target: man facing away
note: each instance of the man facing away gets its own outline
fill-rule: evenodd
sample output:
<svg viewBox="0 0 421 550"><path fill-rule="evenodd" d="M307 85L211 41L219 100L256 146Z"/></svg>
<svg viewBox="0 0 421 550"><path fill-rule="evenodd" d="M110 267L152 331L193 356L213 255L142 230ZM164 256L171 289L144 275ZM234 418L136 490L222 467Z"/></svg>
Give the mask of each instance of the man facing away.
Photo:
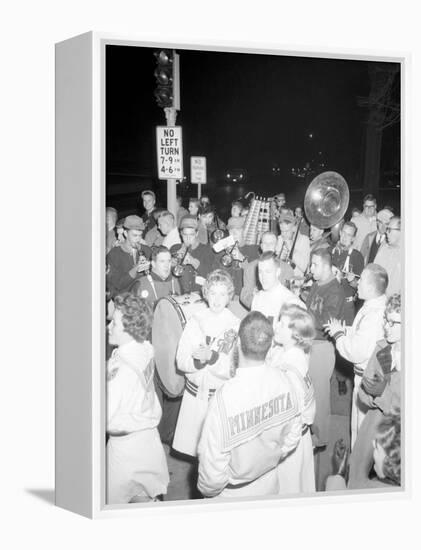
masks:
<svg viewBox="0 0 421 550"><path fill-rule="evenodd" d="M351 327L345 327L343 322L334 317L326 323L325 329L330 336L334 338L337 350L342 357L354 365L354 385L351 418L351 445L353 446L356 440L359 428L364 418L367 409L363 407L358 397L358 392L365 369L378 341L383 337L384 315L386 303L386 297L385 293L388 283L388 276L386 270L377 264L368 264L362 273L358 286L358 297L365 302L357 314Z"/></svg>
<svg viewBox="0 0 421 550"><path fill-rule="evenodd" d="M265 364L265 359L272 342L273 332L271 323L259 312L250 312L242 321L239 328L238 367L234 376L219 388L210 404L198 448L199 462L198 488L204 496L213 497L220 495L224 497L259 496L278 493L279 486L276 467L281 460L296 448L301 439L302 423L300 398L289 373Z"/></svg>

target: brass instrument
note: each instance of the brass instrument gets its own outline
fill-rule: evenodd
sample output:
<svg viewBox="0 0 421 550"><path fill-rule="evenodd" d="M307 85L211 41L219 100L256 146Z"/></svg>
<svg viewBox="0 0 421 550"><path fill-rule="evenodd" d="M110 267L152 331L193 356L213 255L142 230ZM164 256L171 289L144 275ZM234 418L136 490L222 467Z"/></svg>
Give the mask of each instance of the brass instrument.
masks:
<svg viewBox="0 0 421 550"><path fill-rule="evenodd" d="M313 225L321 229L334 228L343 218L349 204L349 188L344 178L336 172L330 171L319 174L316 178L314 178L307 189L304 201L304 208L308 221Z"/></svg>
<svg viewBox="0 0 421 550"><path fill-rule="evenodd" d="M216 226L217 228L211 233L210 238L210 239L214 245L216 243L220 240L224 238L228 235L227 231L220 228L217 214L215 212L215 218Z"/></svg>
<svg viewBox="0 0 421 550"><path fill-rule="evenodd" d="M344 178L338 172L328 171L320 174L313 179L306 191L304 202L304 207L307 219L313 225L322 229L326 229L330 228L330 234L335 235L339 230L342 225L344 216L349 204L349 188ZM311 274L307 271L303 278L300 278L301 284L301 289L308 286L311 279ZM293 286L298 286L298 280L294 280ZM296 235L297 237L299 226Z"/></svg>
<svg viewBox="0 0 421 550"><path fill-rule="evenodd" d="M226 249L224 254L221 258L221 264L226 268L231 267L233 263L235 260L232 253L237 246L238 249L238 241L236 241L230 248Z"/></svg>
<svg viewBox="0 0 421 550"><path fill-rule="evenodd" d="M190 246L186 246L186 249L182 257L177 256L175 257L176 261L175 265L173 266L171 271L172 271L173 276L177 277L177 278L182 276L184 272L186 266L184 263L186 257L189 252L190 248Z"/></svg>
<svg viewBox="0 0 421 550"><path fill-rule="evenodd" d="M138 271L143 273L146 275L148 275L150 271L150 263L149 261L144 254L142 250L142 246L141 243L136 243L136 247L138 254L138 258L137 265Z"/></svg>

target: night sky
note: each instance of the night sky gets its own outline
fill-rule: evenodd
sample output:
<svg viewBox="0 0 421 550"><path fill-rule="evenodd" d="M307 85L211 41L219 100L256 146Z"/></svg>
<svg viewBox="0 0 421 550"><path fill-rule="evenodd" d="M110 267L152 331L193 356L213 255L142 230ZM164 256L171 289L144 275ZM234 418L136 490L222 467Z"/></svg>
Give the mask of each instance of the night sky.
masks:
<svg viewBox="0 0 421 550"><path fill-rule="evenodd" d="M221 183L226 169L243 168L247 170L251 188L258 183L269 190L273 187L272 166L278 163L283 179L290 178L291 167L301 167L313 160L323 160L327 169L340 171L351 187L361 187L363 163L366 110L358 105L358 97L369 95L368 61L329 60L281 56L178 50L180 56L181 108L177 118L177 125L182 125L185 175L189 177L189 156L207 156L208 179ZM156 177L155 125L165 125L164 111L156 105L154 97L156 64L153 49L130 46L106 46L106 97L107 181L111 181L112 174L129 174ZM388 169L399 166L399 123L384 133L383 148L383 168Z"/></svg>

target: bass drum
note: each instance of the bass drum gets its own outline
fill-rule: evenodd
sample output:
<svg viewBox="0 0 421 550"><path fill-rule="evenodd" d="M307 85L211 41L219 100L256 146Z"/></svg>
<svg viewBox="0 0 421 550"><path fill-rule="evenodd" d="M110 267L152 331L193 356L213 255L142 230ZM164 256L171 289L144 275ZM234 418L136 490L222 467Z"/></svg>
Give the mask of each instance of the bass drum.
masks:
<svg viewBox="0 0 421 550"><path fill-rule="evenodd" d="M197 312L206 309L206 305L199 295L193 293L179 296L170 296L161 298L157 303L155 308L152 329L152 342L155 352L155 359L156 369L159 379L158 381L165 394L170 398L174 398L182 395L184 390L185 380L185 376L176 369L176 355L178 344L185 326L189 318Z"/></svg>

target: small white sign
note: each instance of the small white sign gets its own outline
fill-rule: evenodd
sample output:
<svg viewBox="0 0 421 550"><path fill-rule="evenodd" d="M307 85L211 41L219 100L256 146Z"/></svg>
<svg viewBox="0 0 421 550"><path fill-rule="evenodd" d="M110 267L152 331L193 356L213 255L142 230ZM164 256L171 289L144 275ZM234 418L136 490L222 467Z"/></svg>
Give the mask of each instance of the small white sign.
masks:
<svg viewBox="0 0 421 550"><path fill-rule="evenodd" d="M157 150L158 172L158 177L163 180L172 179L182 179L184 175L183 170L182 133L182 128L179 126L170 127L158 126L156 128Z"/></svg>
<svg viewBox="0 0 421 550"><path fill-rule="evenodd" d="M207 184L206 163L206 157L199 157L193 156L195 157L191 157L191 177L190 179L191 183L202 184Z"/></svg>

